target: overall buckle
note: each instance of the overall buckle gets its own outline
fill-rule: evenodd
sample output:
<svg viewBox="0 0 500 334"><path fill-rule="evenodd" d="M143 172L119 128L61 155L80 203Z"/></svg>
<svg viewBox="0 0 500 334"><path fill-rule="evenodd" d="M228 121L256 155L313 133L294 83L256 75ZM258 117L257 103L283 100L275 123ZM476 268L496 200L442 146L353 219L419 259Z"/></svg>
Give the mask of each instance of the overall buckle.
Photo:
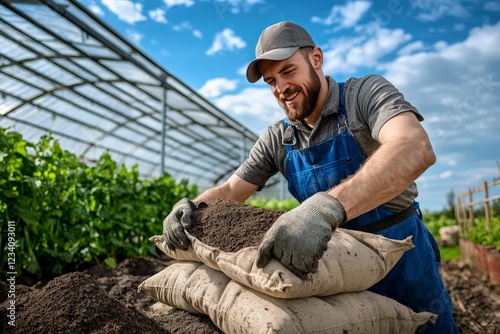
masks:
<svg viewBox="0 0 500 334"><path fill-rule="evenodd" d="M282 144L285 145L295 145L296 143L296 139L294 135L294 127L291 125L289 125L285 131L282 140Z"/></svg>

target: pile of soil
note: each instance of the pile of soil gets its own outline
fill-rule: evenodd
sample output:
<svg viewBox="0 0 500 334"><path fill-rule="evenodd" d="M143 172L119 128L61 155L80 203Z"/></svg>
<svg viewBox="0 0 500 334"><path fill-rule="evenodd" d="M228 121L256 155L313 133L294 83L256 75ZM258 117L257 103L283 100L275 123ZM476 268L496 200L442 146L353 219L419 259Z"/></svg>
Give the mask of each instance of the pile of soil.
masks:
<svg viewBox="0 0 500 334"><path fill-rule="evenodd" d="M158 259L141 257L125 260L113 269L100 265L81 272L70 273L46 282L39 282L33 285L16 284L16 329L8 325L7 310L9 301L7 297L8 285L0 281L0 327L3 333L97 333L101 334L114 333L156 333L203 334L222 333L207 316L194 315L182 310L176 310L163 305L163 311L158 311L160 304L145 294L137 292L137 287L141 282L160 271L171 263L170 259L165 256ZM442 263L442 276L452 298L454 306L453 314L462 333L500 334L500 286L494 286L484 279L472 268L460 261L450 261ZM284 212L254 208L236 203L219 202L198 211L191 232L209 245L221 246L231 251L235 239L239 240L236 250L246 245L258 245L263 235L262 230L242 227L253 224L268 224ZM215 233L211 232L208 226L219 226Z"/></svg>
<svg viewBox="0 0 500 334"><path fill-rule="evenodd" d="M172 262L165 257L160 259L140 257L122 261L114 270L100 264L82 272L69 273L53 279L46 283L38 283L34 286L16 285L16 315L15 328L8 325L7 310L9 300L6 299L8 286L5 282L0 283L1 298L0 311L0 327L3 333L49 334L58 333L132 334L141 333L161 334L176 333L222 333L212 322L208 316L194 315L182 310L171 310L170 314L158 313L152 307L157 301L146 295L137 291L138 285L145 280L163 269Z"/></svg>

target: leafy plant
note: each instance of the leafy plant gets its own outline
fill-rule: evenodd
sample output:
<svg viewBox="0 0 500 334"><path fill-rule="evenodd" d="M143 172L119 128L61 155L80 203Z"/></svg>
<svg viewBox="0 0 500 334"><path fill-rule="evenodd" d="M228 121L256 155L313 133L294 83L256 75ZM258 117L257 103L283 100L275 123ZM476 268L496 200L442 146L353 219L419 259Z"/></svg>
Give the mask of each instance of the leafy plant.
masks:
<svg viewBox="0 0 500 334"><path fill-rule="evenodd" d="M14 226L16 243L15 254L16 270L19 276L24 273L47 278L97 263L105 263L111 266L126 258L141 255L156 255L156 248L147 238L162 232L162 221L177 201L184 197L195 197L198 192L197 186L190 186L186 180L177 182L167 174L157 178L144 180L140 178L137 164L128 169L123 165L118 166L107 153L102 154L94 166L86 166L73 154L65 150L49 134L42 136L37 144L25 141L19 133L0 128L0 213L2 235L6 233L8 228ZM2 238L0 246L0 257L5 264L9 249L7 239Z"/></svg>
<svg viewBox="0 0 500 334"><path fill-rule="evenodd" d="M489 223L483 218L475 219L474 225L469 228L469 240L477 244L488 245L493 245L500 250L500 217L493 217Z"/></svg>
<svg viewBox="0 0 500 334"><path fill-rule="evenodd" d="M250 197L245 203L252 206L269 209L289 211L299 205L299 203L296 199L292 198L288 198L282 201L275 198L270 198L270 199L259 197L261 198Z"/></svg>
<svg viewBox="0 0 500 334"><path fill-rule="evenodd" d="M424 224L429 231L435 238L439 238L440 237L439 233L439 229L442 227L457 225L457 221L454 219L449 217L444 214L435 215L425 211L424 216Z"/></svg>

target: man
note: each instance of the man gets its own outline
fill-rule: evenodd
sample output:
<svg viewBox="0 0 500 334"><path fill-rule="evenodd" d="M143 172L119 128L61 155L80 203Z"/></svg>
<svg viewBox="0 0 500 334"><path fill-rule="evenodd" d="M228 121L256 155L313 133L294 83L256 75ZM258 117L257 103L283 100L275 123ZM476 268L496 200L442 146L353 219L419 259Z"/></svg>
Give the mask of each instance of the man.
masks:
<svg viewBox="0 0 500 334"><path fill-rule="evenodd" d="M231 200L243 202L262 186L274 173L281 172L287 178L290 193L302 203L296 208L282 215L266 233L258 251L257 267L264 267L273 256L302 279L309 273L316 271L321 257L334 230L339 226L383 235L395 239L403 239L412 234L415 248L407 252L385 278L369 290L394 299L418 312L427 311L439 314L437 325L423 325L419 331L429 333L458 333L453 317L450 298L439 275L440 257L437 244L424 225L416 202L417 190L414 180L436 161L427 134L419 122L424 119L393 85L380 76L373 75L350 79L343 85L322 73L323 53L303 28L291 22L281 22L267 28L262 32L256 47L256 59L247 67L247 79L253 83L263 77L288 117L272 125L257 141L246 160L226 182L203 193L193 201L185 199L176 204L164 223L164 235L169 247L187 249L189 244L184 232L191 222L192 213L200 202L212 203L216 199Z"/></svg>

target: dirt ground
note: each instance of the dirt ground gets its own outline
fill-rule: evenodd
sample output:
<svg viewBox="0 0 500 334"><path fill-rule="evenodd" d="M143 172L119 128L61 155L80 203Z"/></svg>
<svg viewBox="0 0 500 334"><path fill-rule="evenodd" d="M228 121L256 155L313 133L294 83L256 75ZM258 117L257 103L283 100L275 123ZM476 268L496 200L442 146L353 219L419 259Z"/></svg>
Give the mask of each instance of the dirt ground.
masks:
<svg viewBox="0 0 500 334"><path fill-rule="evenodd" d="M157 311L159 304L147 295L137 292L138 285L170 264L171 260L166 257L156 258L137 257L123 261L114 270L100 265L84 271L66 274L44 283L28 284L16 284L15 306L16 328L8 325L7 310L9 303L7 297L8 285L4 282L0 282L0 326L2 333L97 333L101 334L114 333L174 333L185 334L222 333L207 316L194 315L182 310ZM452 297L456 322L463 333L500 334L500 286L494 286L484 279L472 268L459 261L450 261L442 263L442 277ZM265 225L277 218L278 213L267 210L250 208L232 203L219 203L197 213L191 232L208 244L228 249L238 240L238 249L246 245L254 245L262 237L262 230L253 229L235 232L235 227L258 221ZM213 229L208 226L223 225Z"/></svg>

